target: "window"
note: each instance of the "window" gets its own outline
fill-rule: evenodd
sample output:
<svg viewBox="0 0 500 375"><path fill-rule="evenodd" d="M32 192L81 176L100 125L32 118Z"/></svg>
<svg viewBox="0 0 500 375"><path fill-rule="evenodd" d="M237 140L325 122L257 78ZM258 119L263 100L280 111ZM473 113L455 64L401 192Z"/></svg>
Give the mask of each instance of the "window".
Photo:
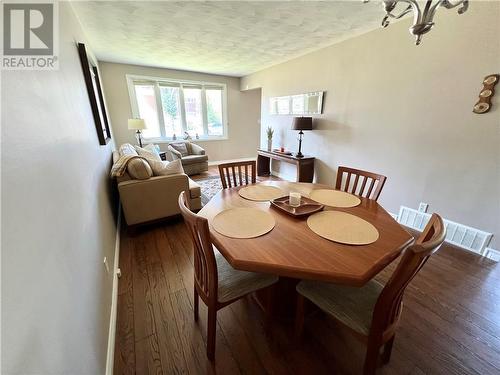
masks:
<svg viewBox="0 0 500 375"><path fill-rule="evenodd" d="M145 138L159 137L161 135L157 113L156 99L155 98L154 87L151 85L139 84L135 86L138 110L138 117L144 119L148 126L143 132Z"/></svg>
<svg viewBox="0 0 500 375"><path fill-rule="evenodd" d="M191 135L199 134L203 134L203 124L202 101L202 89L195 87L185 87L184 90L185 115L186 119L186 128L187 132Z"/></svg>
<svg viewBox="0 0 500 375"><path fill-rule="evenodd" d="M206 88L207 112L207 122L208 134L212 136L223 136L223 126L222 119L223 121L222 106L222 88Z"/></svg>
<svg viewBox="0 0 500 375"><path fill-rule="evenodd" d="M147 127L143 133L144 138L162 140L182 139L186 132L194 139L219 139L227 136L227 129L225 116L226 100L226 86L222 84L156 79L145 77L127 76L133 115L144 119Z"/></svg>
<svg viewBox="0 0 500 375"><path fill-rule="evenodd" d="M182 129L182 125L180 103L180 87L170 86L161 86L160 91L162 107L165 129L165 137L173 137L174 134L180 135L183 133Z"/></svg>

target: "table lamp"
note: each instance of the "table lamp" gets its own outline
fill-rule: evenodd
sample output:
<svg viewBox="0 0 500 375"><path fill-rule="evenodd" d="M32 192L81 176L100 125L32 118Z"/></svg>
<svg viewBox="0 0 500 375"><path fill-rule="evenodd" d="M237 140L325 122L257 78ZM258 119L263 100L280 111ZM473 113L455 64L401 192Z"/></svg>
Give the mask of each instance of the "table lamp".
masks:
<svg viewBox="0 0 500 375"><path fill-rule="evenodd" d="M299 130L299 149L297 155L296 153L296 157L300 158L304 156L301 152L301 147L303 132L303 130L312 130L312 118L310 117L295 117L293 122L292 129L295 130Z"/></svg>
<svg viewBox="0 0 500 375"><path fill-rule="evenodd" d="M128 129L131 130L136 130L136 136L138 140L140 148L141 146L142 148L142 143L141 130L142 130L146 129L146 125L144 120L139 118L135 118L133 119L128 119Z"/></svg>

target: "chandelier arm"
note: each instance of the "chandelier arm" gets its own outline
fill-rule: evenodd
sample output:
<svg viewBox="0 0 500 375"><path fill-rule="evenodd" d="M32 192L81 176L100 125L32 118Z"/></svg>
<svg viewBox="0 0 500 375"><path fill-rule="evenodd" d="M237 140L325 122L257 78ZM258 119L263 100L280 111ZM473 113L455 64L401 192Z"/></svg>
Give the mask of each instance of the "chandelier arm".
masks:
<svg viewBox="0 0 500 375"><path fill-rule="evenodd" d="M397 19L399 19L410 12L413 9L411 4L409 5L408 5L406 9L399 14L397 15L393 15L392 12L388 12L387 15L392 18Z"/></svg>
<svg viewBox="0 0 500 375"><path fill-rule="evenodd" d="M436 10L442 5L444 1L448 1L446 0L438 0L435 4L431 6L431 4L433 0L427 0L426 6L423 15L421 22L426 23L433 24L433 20Z"/></svg>
<svg viewBox="0 0 500 375"><path fill-rule="evenodd" d="M462 14L467 11L468 7L469 0L460 0L456 3L453 2L449 0L443 0L441 5L448 9L451 9L456 7L462 5L460 9L458 11L459 14Z"/></svg>
<svg viewBox="0 0 500 375"><path fill-rule="evenodd" d="M413 25L409 28L410 33L416 37L416 44L419 45L422 39L422 36L431 30L434 24L433 19L437 10L441 6L450 9L461 6L458 10L458 14L462 14L468 10L469 0L436 0L435 4L433 0L426 0L424 11L422 11L417 0L381 0L386 14L385 15L382 21L382 27L386 27L390 24L390 19L399 19L409 13L413 10ZM408 4L406 8L398 14L394 14L393 12L398 3L406 3ZM365 0L362 2L366 3L371 0Z"/></svg>
<svg viewBox="0 0 500 375"><path fill-rule="evenodd" d="M398 2L403 2L408 3L408 4L407 8L400 13L401 14L395 15L391 12L393 11L386 11L386 16L383 18L382 25L384 28L388 26L390 22L389 18L398 19L399 19L413 10L414 14L414 23L418 22L420 18L420 14L421 14L420 8L416 0L396 0L394 4L394 5ZM385 5L385 0L383 0L383 1Z"/></svg>

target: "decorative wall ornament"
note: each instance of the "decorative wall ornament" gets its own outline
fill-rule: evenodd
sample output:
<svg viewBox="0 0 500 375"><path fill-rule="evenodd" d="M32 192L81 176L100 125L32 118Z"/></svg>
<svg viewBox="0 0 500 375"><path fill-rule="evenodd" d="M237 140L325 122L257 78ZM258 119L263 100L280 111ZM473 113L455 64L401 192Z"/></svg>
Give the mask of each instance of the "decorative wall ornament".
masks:
<svg viewBox="0 0 500 375"><path fill-rule="evenodd" d="M448 9L452 9L460 5L462 6L457 10L460 15L467 11L468 7L468 0L460 0L456 1L450 0L427 0L423 12L416 0L381 0L386 14L382 22L382 27L386 27L390 24L390 19L399 19L412 11L414 16L414 21L412 27L409 28L410 33L416 37L416 45L421 44L422 36L431 30L434 25L433 18L438 8L442 6ZM398 3L404 3L408 4L405 9L399 13L393 14ZM371 0L364 0L365 4Z"/></svg>
<svg viewBox="0 0 500 375"><path fill-rule="evenodd" d="M500 74L492 74L485 77L483 81L483 87L479 95L479 101L474 105L473 112L479 114L487 113L491 108L491 100L493 97L495 92L494 89L495 86L498 82L500 78Z"/></svg>

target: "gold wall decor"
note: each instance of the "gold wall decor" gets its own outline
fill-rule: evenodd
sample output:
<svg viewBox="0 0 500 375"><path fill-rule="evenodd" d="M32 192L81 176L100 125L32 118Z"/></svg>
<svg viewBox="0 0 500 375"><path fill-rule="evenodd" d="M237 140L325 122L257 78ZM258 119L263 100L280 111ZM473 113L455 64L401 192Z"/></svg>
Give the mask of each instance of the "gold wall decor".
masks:
<svg viewBox="0 0 500 375"><path fill-rule="evenodd" d="M479 101L474 105L473 112L479 114L487 113L490 110L492 105L491 100L493 97L495 92L494 87L499 81L500 75L496 74L492 74L485 77L483 81L483 87L479 94Z"/></svg>

